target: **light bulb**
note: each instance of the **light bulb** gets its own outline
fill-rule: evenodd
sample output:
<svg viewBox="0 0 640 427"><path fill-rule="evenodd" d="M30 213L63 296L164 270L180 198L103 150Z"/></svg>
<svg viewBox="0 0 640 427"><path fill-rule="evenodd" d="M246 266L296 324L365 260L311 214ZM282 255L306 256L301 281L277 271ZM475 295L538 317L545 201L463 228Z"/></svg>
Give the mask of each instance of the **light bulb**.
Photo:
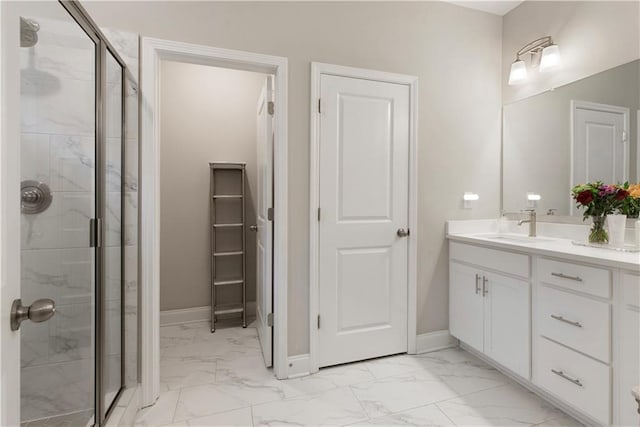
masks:
<svg viewBox="0 0 640 427"><path fill-rule="evenodd" d="M551 45L543 49L539 67L539 72L545 72L550 71L559 67L561 62L560 52L558 45Z"/></svg>
<svg viewBox="0 0 640 427"><path fill-rule="evenodd" d="M526 66L524 61L519 59L512 63L510 72L509 81L509 85L513 85L522 83L526 80L527 76L527 71Z"/></svg>

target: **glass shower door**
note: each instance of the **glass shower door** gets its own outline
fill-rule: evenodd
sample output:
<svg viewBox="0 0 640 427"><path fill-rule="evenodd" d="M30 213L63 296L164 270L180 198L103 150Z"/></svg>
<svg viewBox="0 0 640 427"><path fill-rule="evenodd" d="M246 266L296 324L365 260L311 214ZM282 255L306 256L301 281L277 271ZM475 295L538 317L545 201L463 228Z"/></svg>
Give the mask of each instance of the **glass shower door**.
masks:
<svg viewBox="0 0 640 427"><path fill-rule="evenodd" d="M21 175L22 182L21 249L21 292L23 305L30 305L38 299L47 298L55 300L56 312L52 318L43 323L23 322L21 328L21 422L41 420L40 425L64 425L83 426L93 423L95 403L95 318L96 260L95 251L90 244L90 219L96 217L96 66L97 44L74 20L58 2L24 7L28 9L21 19L20 75L21 79Z"/></svg>
<svg viewBox="0 0 640 427"><path fill-rule="evenodd" d="M104 328L104 343L102 375L103 380L102 407L105 413L109 410L123 384L122 378L123 348L122 342L123 272L122 256L123 240L123 209L122 205L123 185L123 80L123 68L110 52L106 50L105 62L106 74L105 119L106 156L105 199L105 264L106 278L103 289L105 305L103 322Z"/></svg>

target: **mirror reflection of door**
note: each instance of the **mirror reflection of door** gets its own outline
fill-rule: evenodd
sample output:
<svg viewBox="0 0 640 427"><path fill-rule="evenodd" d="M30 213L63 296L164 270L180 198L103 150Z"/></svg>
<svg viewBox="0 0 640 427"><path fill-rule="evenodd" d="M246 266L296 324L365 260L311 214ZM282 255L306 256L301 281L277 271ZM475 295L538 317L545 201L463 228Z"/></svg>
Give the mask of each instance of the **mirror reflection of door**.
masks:
<svg viewBox="0 0 640 427"><path fill-rule="evenodd" d="M630 112L628 108L610 105L578 101L571 101L572 119L572 181L571 186L587 182L600 181L607 183L623 183L629 180L629 149L628 138L629 116ZM571 202L572 214L576 207Z"/></svg>

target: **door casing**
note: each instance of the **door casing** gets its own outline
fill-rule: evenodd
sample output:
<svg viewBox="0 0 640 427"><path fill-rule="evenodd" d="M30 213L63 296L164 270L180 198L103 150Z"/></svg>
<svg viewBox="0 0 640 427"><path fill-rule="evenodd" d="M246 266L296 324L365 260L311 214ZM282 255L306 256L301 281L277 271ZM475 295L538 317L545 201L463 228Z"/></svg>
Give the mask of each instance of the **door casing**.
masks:
<svg viewBox="0 0 640 427"><path fill-rule="evenodd" d="M273 260L274 284L274 372L277 378L288 378L287 337L288 239L287 235L288 213L288 147L287 143L288 91L288 58L146 37L142 40L141 59L141 164L140 237L141 301L140 314L141 326L140 347L141 403L143 408L154 404L160 393L159 334L160 319L159 288L160 206L159 167L160 115L159 94L160 60L168 60L271 74L275 76L274 153L274 239Z"/></svg>
<svg viewBox="0 0 640 427"><path fill-rule="evenodd" d="M320 177L319 156L321 102L320 95L321 75L332 75L406 85L410 87L409 136L409 212L408 225L410 232L408 239L408 310L407 329L408 333L407 352L414 355L417 351L417 252L418 230L417 224L418 182L417 122L418 106L418 78L414 76L322 63L313 62L311 66L310 129L310 199L309 236L310 240L309 253L309 335L310 341L309 364L309 372L313 373L319 371L319 344L318 323L319 305L319 248L320 234L318 216L320 193Z"/></svg>

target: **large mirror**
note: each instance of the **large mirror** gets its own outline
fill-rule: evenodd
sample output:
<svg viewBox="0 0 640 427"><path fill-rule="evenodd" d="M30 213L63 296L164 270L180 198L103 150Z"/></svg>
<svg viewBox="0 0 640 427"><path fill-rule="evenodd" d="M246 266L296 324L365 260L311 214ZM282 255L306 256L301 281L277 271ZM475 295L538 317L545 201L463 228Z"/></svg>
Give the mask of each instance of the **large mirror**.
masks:
<svg viewBox="0 0 640 427"><path fill-rule="evenodd" d="M640 59L551 90L504 106L503 111L503 183L502 198L503 210L510 212L533 208L541 215L581 215L570 196L570 190L575 185L590 181L600 180L608 183L639 182L638 123L640 104Z"/></svg>

